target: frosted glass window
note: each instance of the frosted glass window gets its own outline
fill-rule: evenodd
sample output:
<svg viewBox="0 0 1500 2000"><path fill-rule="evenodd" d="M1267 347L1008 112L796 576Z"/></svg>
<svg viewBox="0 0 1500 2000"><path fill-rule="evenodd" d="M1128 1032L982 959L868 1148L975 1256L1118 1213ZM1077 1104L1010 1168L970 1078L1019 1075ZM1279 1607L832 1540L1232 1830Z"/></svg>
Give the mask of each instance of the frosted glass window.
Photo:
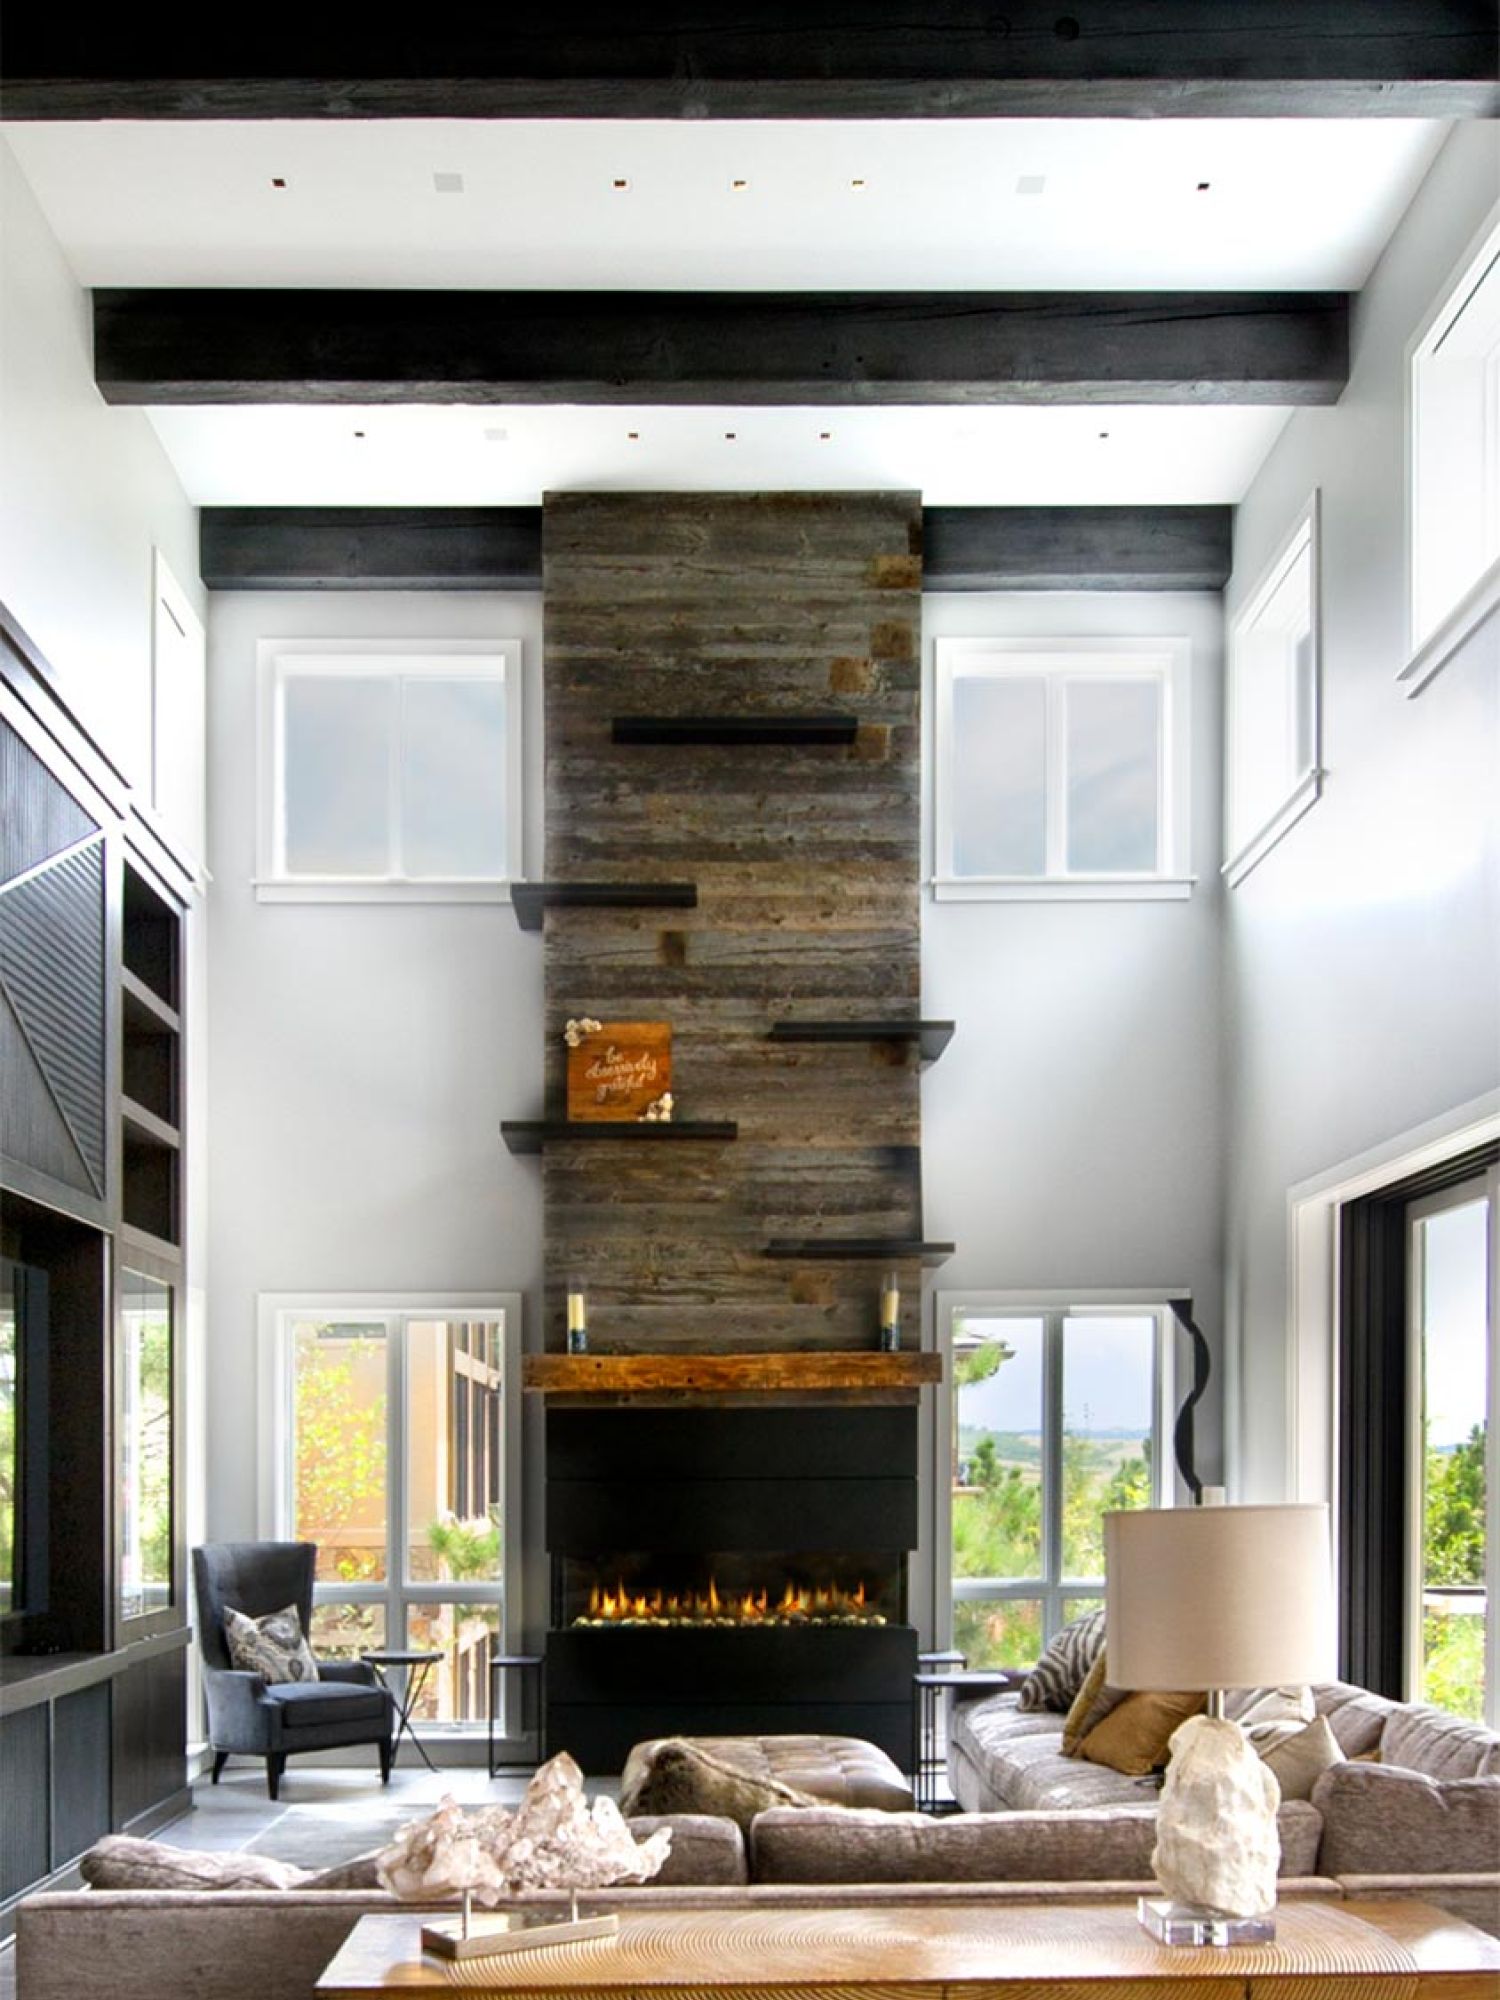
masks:
<svg viewBox="0 0 1500 2000"><path fill-rule="evenodd" d="M1181 638L1063 640L1049 638L936 641L935 895L951 900L1164 897L1188 895L1189 760L1189 647Z"/></svg>
<svg viewBox="0 0 1500 2000"><path fill-rule="evenodd" d="M1320 794L1317 581L1317 503L1314 495L1235 620L1230 637L1227 770L1227 879L1236 884L1270 851Z"/></svg>
<svg viewBox="0 0 1500 2000"><path fill-rule="evenodd" d="M1410 359L1411 569L1411 644L1419 649L1467 606L1477 615L1500 591L1500 230L1497 226L1455 277Z"/></svg>
<svg viewBox="0 0 1500 2000"><path fill-rule="evenodd" d="M402 722L402 824L404 873L413 876L502 878L507 872L504 774L506 769L506 698L503 684L490 679L431 679L406 681Z"/></svg>
<svg viewBox="0 0 1500 2000"><path fill-rule="evenodd" d="M1067 864L1070 872L1150 872L1158 864L1161 717L1160 686L1155 680L1109 679L1066 682Z"/></svg>
<svg viewBox="0 0 1500 2000"><path fill-rule="evenodd" d="M506 897L508 880L523 873L521 832L520 647L513 641L454 641L405 648L388 642L262 642L260 653L260 772L257 895L283 901L497 901Z"/></svg>
<svg viewBox="0 0 1500 2000"><path fill-rule="evenodd" d="M987 678L974 676L957 679L953 689L955 751L953 768L956 870L965 875L1041 875L1046 865L1045 783L1046 691L1042 678Z"/></svg>
<svg viewBox="0 0 1500 2000"><path fill-rule="evenodd" d="M285 870L290 875L382 876L390 870L392 834L390 777L395 721L395 686L389 679L299 675L287 679L283 692L283 810Z"/></svg>

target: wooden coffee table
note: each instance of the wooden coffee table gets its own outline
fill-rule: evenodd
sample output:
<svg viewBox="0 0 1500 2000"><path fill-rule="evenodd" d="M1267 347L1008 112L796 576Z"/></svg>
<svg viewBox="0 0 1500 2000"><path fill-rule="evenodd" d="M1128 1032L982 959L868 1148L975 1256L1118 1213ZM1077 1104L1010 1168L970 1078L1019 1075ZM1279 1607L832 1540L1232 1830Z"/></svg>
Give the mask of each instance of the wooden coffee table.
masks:
<svg viewBox="0 0 1500 2000"><path fill-rule="evenodd" d="M1221 1949L1159 1946L1139 1927L1132 1900L1060 1903L913 1901L838 1908L768 1906L625 1911L618 1938L520 1950L458 1967L421 1957L417 1915L364 1916L317 1985L325 2000L351 2000L374 1993L460 1990L508 2000L608 1993L666 2000L734 1993L780 2000L894 2000L1033 2000L1075 1992L1089 2000L1493 2000L1500 1989L1500 1941L1416 1901L1294 1901L1280 1907L1275 1944Z"/></svg>

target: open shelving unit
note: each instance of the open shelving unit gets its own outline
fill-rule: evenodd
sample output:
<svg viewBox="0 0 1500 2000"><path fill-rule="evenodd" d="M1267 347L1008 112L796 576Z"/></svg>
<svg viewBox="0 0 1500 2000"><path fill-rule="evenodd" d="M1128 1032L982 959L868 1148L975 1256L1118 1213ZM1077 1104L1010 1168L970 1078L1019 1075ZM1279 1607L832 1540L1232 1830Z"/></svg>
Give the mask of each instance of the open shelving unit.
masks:
<svg viewBox="0 0 1500 2000"><path fill-rule="evenodd" d="M180 914L128 858L124 867L121 940L122 1071L120 1105L123 1223L162 1244L178 1249L181 1244L182 943Z"/></svg>

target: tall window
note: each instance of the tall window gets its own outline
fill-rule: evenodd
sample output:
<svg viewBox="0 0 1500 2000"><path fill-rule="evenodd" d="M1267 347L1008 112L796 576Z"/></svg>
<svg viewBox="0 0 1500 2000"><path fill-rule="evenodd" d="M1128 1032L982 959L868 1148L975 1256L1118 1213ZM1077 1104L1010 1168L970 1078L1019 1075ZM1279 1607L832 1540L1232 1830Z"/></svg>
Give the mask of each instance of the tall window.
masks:
<svg viewBox="0 0 1500 2000"><path fill-rule="evenodd" d="M481 1723L487 1715L489 1660L505 1648L506 1621L517 1617L519 1501L519 1301L400 1307L363 1301L263 1301L276 1475L268 1531L318 1544L312 1647L323 1656L351 1656L367 1649L408 1648L442 1654L416 1715L420 1721L460 1726Z"/></svg>
<svg viewBox="0 0 1500 2000"><path fill-rule="evenodd" d="M1410 1379L1418 1391L1410 1400L1409 1487L1408 1689L1411 1697L1493 1725L1500 1713L1496 1692L1495 1564L1497 1495L1490 1450L1495 1400L1493 1277L1496 1178L1493 1174L1410 1204L1408 1270L1411 1330Z"/></svg>
<svg viewBox="0 0 1500 2000"><path fill-rule="evenodd" d="M1111 1509L1162 1504L1170 1486L1163 1469L1169 1312L1166 1307L1033 1308L950 1298L939 1301L940 1336L948 1352L949 1399L939 1441L947 1466L947 1528L953 1641L974 1666L1029 1665L1060 1626L1103 1602L1103 1513Z"/></svg>
<svg viewBox="0 0 1500 2000"><path fill-rule="evenodd" d="M1408 397L1410 660L1401 677L1415 693L1475 626L1500 603L1500 219L1493 215L1484 234L1463 260L1409 351Z"/></svg>
<svg viewBox="0 0 1500 2000"><path fill-rule="evenodd" d="M260 662L260 790L257 881L260 894L274 900L414 900L499 898L510 878L520 874L520 647L508 642L454 642L396 649L375 643L325 645L262 642Z"/></svg>
<svg viewBox="0 0 1500 2000"><path fill-rule="evenodd" d="M1176 639L1063 640L939 640L936 649L936 894L939 899L973 900L1036 897L1155 897L1188 894L1188 644Z"/></svg>
<svg viewBox="0 0 1500 2000"><path fill-rule="evenodd" d="M1315 801L1321 787L1317 589L1317 495L1312 496L1236 618L1230 635L1225 875L1231 884L1241 881Z"/></svg>

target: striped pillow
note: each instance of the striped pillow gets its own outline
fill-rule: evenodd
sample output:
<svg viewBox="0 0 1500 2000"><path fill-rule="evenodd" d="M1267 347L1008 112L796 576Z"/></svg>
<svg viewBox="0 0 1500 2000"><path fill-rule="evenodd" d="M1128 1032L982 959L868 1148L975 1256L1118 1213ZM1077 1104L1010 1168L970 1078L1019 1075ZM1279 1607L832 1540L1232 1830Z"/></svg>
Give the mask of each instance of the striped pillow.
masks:
<svg viewBox="0 0 1500 2000"><path fill-rule="evenodd" d="M1022 1711L1052 1710L1066 1715L1105 1644L1104 1611L1102 1607L1071 1622L1054 1637L1020 1689L1018 1708Z"/></svg>

